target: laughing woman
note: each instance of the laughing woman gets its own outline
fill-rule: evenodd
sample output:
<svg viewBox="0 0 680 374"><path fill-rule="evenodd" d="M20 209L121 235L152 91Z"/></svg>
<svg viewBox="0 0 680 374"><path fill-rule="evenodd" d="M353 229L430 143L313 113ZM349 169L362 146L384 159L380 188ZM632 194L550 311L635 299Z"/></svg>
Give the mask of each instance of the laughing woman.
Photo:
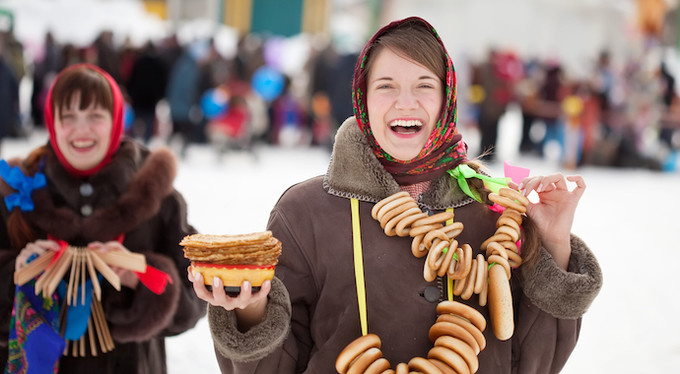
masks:
<svg viewBox="0 0 680 374"><path fill-rule="evenodd" d="M3 290L0 300L2 361L8 373L42 372L69 373L166 373L164 338L190 329L205 312L205 303L197 298L186 278L180 275L188 265L178 244L182 237L196 231L187 222L185 201L172 185L176 172L176 161L168 150L150 151L131 139L123 139L123 99L117 84L109 75L96 66L81 64L67 68L58 75L47 97L45 117L50 143L34 150L26 158L0 162L0 192L6 203L0 205L0 261ZM101 305L94 296L95 282L86 283L86 308L76 308L77 302L67 305L59 288L51 295L37 295L33 290L37 282L33 280L16 288L12 276L40 256L54 252L61 256L76 247L89 249L93 253L114 252L143 254L148 267L139 275L126 268L111 266L120 281L120 290L100 278ZM106 337L105 328L109 331L112 344L101 344L97 337ZM88 343L71 350L81 340ZM97 329L98 336L87 334ZM96 325L88 328L88 321Z"/></svg>
<svg viewBox="0 0 680 374"><path fill-rule="evenodd" d="M354 117L347 119L338 131L327 174L294 185L283 194L272 211L268 227L284 245L273 283L253 294L247 284L238 297L228 297L219 287L208 293L200 277L192 278L197 295L211 303L208 314L218 360L223 373L315 373L348 372L405 373L409 372L554 373L561 370L577 342L582 317L601 288L601 272L595 257L581 239L571 233L574 214L585 185L581 177L557 175L529 177L519 186L500 187L506 181L490 178L482 172L480 164L466 158L466 147L456 129L456 79L451 60L432 25L416 17L393 22L377 32L366 45L357 63L353 83ZM541 201L532 204L525 197L536 190ZM402 201L401 209L385 198ZM567 189L567 180L576 183L575 189Z"/></svg>

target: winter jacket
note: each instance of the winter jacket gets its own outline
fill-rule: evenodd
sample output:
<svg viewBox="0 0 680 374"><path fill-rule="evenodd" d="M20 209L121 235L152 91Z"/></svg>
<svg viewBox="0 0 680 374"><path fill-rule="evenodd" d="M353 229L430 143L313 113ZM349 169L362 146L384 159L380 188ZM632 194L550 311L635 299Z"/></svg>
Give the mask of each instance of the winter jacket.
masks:
<svg viewBox="0 0 680 374"><path fill-rule="evenodd" d="M209 307L208 316L222 373L335 373L334 363L341 350L361 334L354 270L350 198L358 198L359 204L369 332L379 335L382 341L382 351L393 367L416 356L425 357L432 344L428 338L428 331L437 317L435 308L439 301L446 299L446 283L442 278L429 283L422 278L424 259L411 255L411 238L388 237L369 213L376 202L399 191L399 186L377 160L354 120L350 119L339 129L328 173L293 186L283 194L271 213L268 228L284 244L264 322L241 334L236 328L234 314L218 307ZM592 253L578 237L571 236L572 251L568 271L561 270L543 248L538 264L531 268L520 267L511 278L515 317L514 335L507 341L498 341L489 325L484 332L488 345L478 356L480 362L479 373L554 373L562 368L576 344L583 315L601 287L601 270ZM461 243L469 243L477 255L481 243L495 232L496 213L465 195L448 176L435 180L418 201L422 211L435 213L453 206L456 221L463 222L465 229L456 239ZM466 301L454 298L476 308L490 321L488 307L479 307L477 295ZM291 304L285 301L286 290Z"/></svg>
<svg viewBox="0 0 680 374"><path fill-rule="evenodd" d="M205 313L205 303L197 298L185 274L185 270L189 264L178 244L183 236L197 232L187 221L187 208L184 199L172 186L176 171L176 161L170 151L162 149L152 152L132 140L125 139L111 162L100 171L86 179L75 178L65 171L51 149L44 160L43 172L47 180L47 187L33 191L32 198L36 209L23 213L38 237L44 239L49 235L75 246L84 246L93 241L110 241L124 234L123 245L130 251L144 254L147 264L169 274L171 281L160 295L153 293L140 282L135 290L124 287L118 292L106 281L102 281L102 305L115 346L113 351L93 357L77 358L62 356L59 362L60 373L166 373L164 337L179 334L193 327ZM7 344L9 323L14 297L13 275L15 259L21 248L11 248L6 231L7 209L5 204L0 204L0 216L3 222L0 228L0 276L3 287L0 296L0 346L3 352L0 364L3 370L7 359ZM5 196L14 191L0 179L0 193ZM19 160L12 160L9 164L16 165Z"/></svg>

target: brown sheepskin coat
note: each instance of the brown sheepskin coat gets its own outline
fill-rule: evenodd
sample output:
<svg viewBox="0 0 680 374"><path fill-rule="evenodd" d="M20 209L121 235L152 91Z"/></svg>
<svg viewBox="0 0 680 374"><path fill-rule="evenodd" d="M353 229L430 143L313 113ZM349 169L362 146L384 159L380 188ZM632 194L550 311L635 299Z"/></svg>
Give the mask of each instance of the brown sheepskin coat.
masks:
<svg viewBox="0 0 680 374"><path fill-rule="evenodd" d="M167 373L164 337L179 334L193 327L205 313L205 303L197 298L185 274L188 263L179 244L183 236L197 232L187 221L187 210L185 200L173 187L176 170L176 161L170 150L162 149L152 152L132 140L125 139L112 162L91 177L83 179L72 177L61 166L51 149L44 160L43 172L47 180L47 187L34 191L32 197L36 208L31 212L26 212L25 216L39 238L45 238L49 235L77 246L84 246L93 241L110 241L124 234L123 244L128 250L144 254L148 264L170 275L172 282L161 295L154 294L140 282L135 290L123 287L119 293L106 281L102 282L102 304L115 345L114 351L96 357L76 358L62 356L60 360L60 373ZM12 248L8 239L5 223L9 213L4 203L0 206L0 218L3 222L0 228L0 341L2 370L7 359L7 337L14 294L13 276L15 259L21 248ZM0 192L3 197L14 192L4 181L0 180ZM90 184L92 193L80 188L84 184ZM17 165L22 160L11 160L10 165Z"/></svg>
<svg viewBox="0 0 680 374"><path fill-rule="evenodd" d="M268 228L284 244L264 322L241 334L236 327L234 314L218 307L209 307L208 316L222 373L326 374L335 372L334 363L341 350L361 334L353 261L350 198L358 198L367 302L368 332L378 334L382 341L382 351L393 367L416 356L426 356L433 343L428 339L428 331L437 317L435 308L438 302L446 298L446 283L440 278L430 284L423 279L423 259L416 258L410 253L411 238L388 237L369 213L376 202L398 191L399 187L375 157L354 120L350 119L339 129L328 173L293 186L284 193L272 211ZM489 325L484 332L488 345L479 355L479 374L500 373L542 374L559 372L575 346L581 325L581 319L602 286L602 274L597 261L586 245L577 236L571 236L572 253L567 271L560 270L544 248L536 267L519 267L511 279L515 315L515 334L507 341L498 341ZM431 188L418 200L422 210L435 213L454 206L455 219L466 226L457 240L472 245L477 255L481 243L495 232L495 224L498 214L468 197L446 176L432 182ZM465 302L476 308L490 321L488 307L479 307L477 294Z"/></svg>

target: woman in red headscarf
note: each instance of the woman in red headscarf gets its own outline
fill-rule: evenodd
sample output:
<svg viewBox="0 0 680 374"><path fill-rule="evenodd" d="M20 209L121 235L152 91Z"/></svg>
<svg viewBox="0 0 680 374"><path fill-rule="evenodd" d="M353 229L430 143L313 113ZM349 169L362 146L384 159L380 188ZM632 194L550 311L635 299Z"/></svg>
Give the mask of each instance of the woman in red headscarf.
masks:
<svg viewBox="0 0 680 374"><path fill-rule="evenodd" d="M178 244L183 236L196 232L187 221L185 200L173 187L177 161L169 150L163 149L152 152L132 139L123 138L123 99L118 85L106 72L93 65L79 64L67 68L57 76L47 96L45 118L50 142L36 149L25 158L0 162L0 191L6 202L0 205L0 263L5 291L0 299L1 314L3 318L1 343L6 372L39 372L166 373L164 338L190 329L204 314L205 304L197 298L186 278L178 276L188 265ZM87 322L93 320L95 305L90 282L86 293L89 307L79 310L73 305L67 306L58 287L53 295L34 295L35 279L15 288L11 274L24 268L35 258L53 251L59 255L74 247L84 247L97 252L134 252L143 254L147 265L146 271L135 272L111 265L120 280L120 291L104 279L100 281L102 310L106 320L98 323L97 329L107 325L113 345L100 345ZM85 343L86 350L77 346L82 338Z"/></svg>
<svg viewBox="0 0 680 374"><path fill-rule="evenodd" d="M391 23L377 32L366 45L356 64L353 87L354 116L346 120L338 131L327 174L294 185L283 194L271 213L268 227L282 243L282 253L273 281L254 294L246 283L237 297L230 297L218 286L208 293L200 276L189 275L199 296L210 303L208 315L218 361L223 373L316 373L349 372L404 373L411 372L558 373L576 344L581 317L601 288L601 272L596 259L581 239L570 234L574 212L585 185L580 177L559 174L526 178L520 186L486 176L480 163L467 159L466 146L456 128L456 77L450 57L434 28L423 19L412 17ZM525 198L532 191L537 191L541 202L531 203ZM459 278L477 272L484 275L472 278ZM454 267L438 269L445 260ZM567 188L567 179L577 184L574 189ZM383 199L400 196L390 204ZM398 211L395 201L404 201ZM517 245L521 235L521 256Z"/></svg>

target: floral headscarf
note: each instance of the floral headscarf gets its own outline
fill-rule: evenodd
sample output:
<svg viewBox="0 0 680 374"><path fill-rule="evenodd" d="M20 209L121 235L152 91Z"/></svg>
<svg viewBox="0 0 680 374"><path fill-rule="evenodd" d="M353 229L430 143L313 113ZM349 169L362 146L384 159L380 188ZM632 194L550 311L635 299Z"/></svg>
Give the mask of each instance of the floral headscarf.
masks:
<svg viewBox="0 0 680 374"><path fill-rule="evenodd" d="M47 95L45 105L45 125L48 130L50 143L56 155L60 162L69 173L78 177L85 177L93 174L100 170L112 160L113 156L118 149L124 132L124 98L118 85L112 77L102 69L97 66L83 63L70 66L60 72L55 79ZM64 72L78 68L84 68L92 70L103 76L111 86L113 101L112 126L112 131L108 149L104 158L99 164L88 170L80 170L75 168L68 162L59 148L57 143L55 130L53 100L52 95L55 86Z"/></svg>
<svg viewBox="0 0 680 374"><path fill-rule="evenodd" d="M456 76L452 61L435 29L426 21L418 17L409 17L389 24L378 31L366 45L358 58L354 73L353 88L352 96L355 116L359 126L366 136L375 154L387 171L391 173L397 182L401 185L413 184L434 179L455 167L466 159L467 148L456 128L457 114L456 89ZM378 39L392 30L406 24L416 25L420 24L426 27L438 41L442 48L442 52L446 59L445 98L441 116L422 150L414 159L407 161L397 160L383 150L376 140L371 130L366 105L366 91L367 86L365 70L369 56Z"/></svg>

